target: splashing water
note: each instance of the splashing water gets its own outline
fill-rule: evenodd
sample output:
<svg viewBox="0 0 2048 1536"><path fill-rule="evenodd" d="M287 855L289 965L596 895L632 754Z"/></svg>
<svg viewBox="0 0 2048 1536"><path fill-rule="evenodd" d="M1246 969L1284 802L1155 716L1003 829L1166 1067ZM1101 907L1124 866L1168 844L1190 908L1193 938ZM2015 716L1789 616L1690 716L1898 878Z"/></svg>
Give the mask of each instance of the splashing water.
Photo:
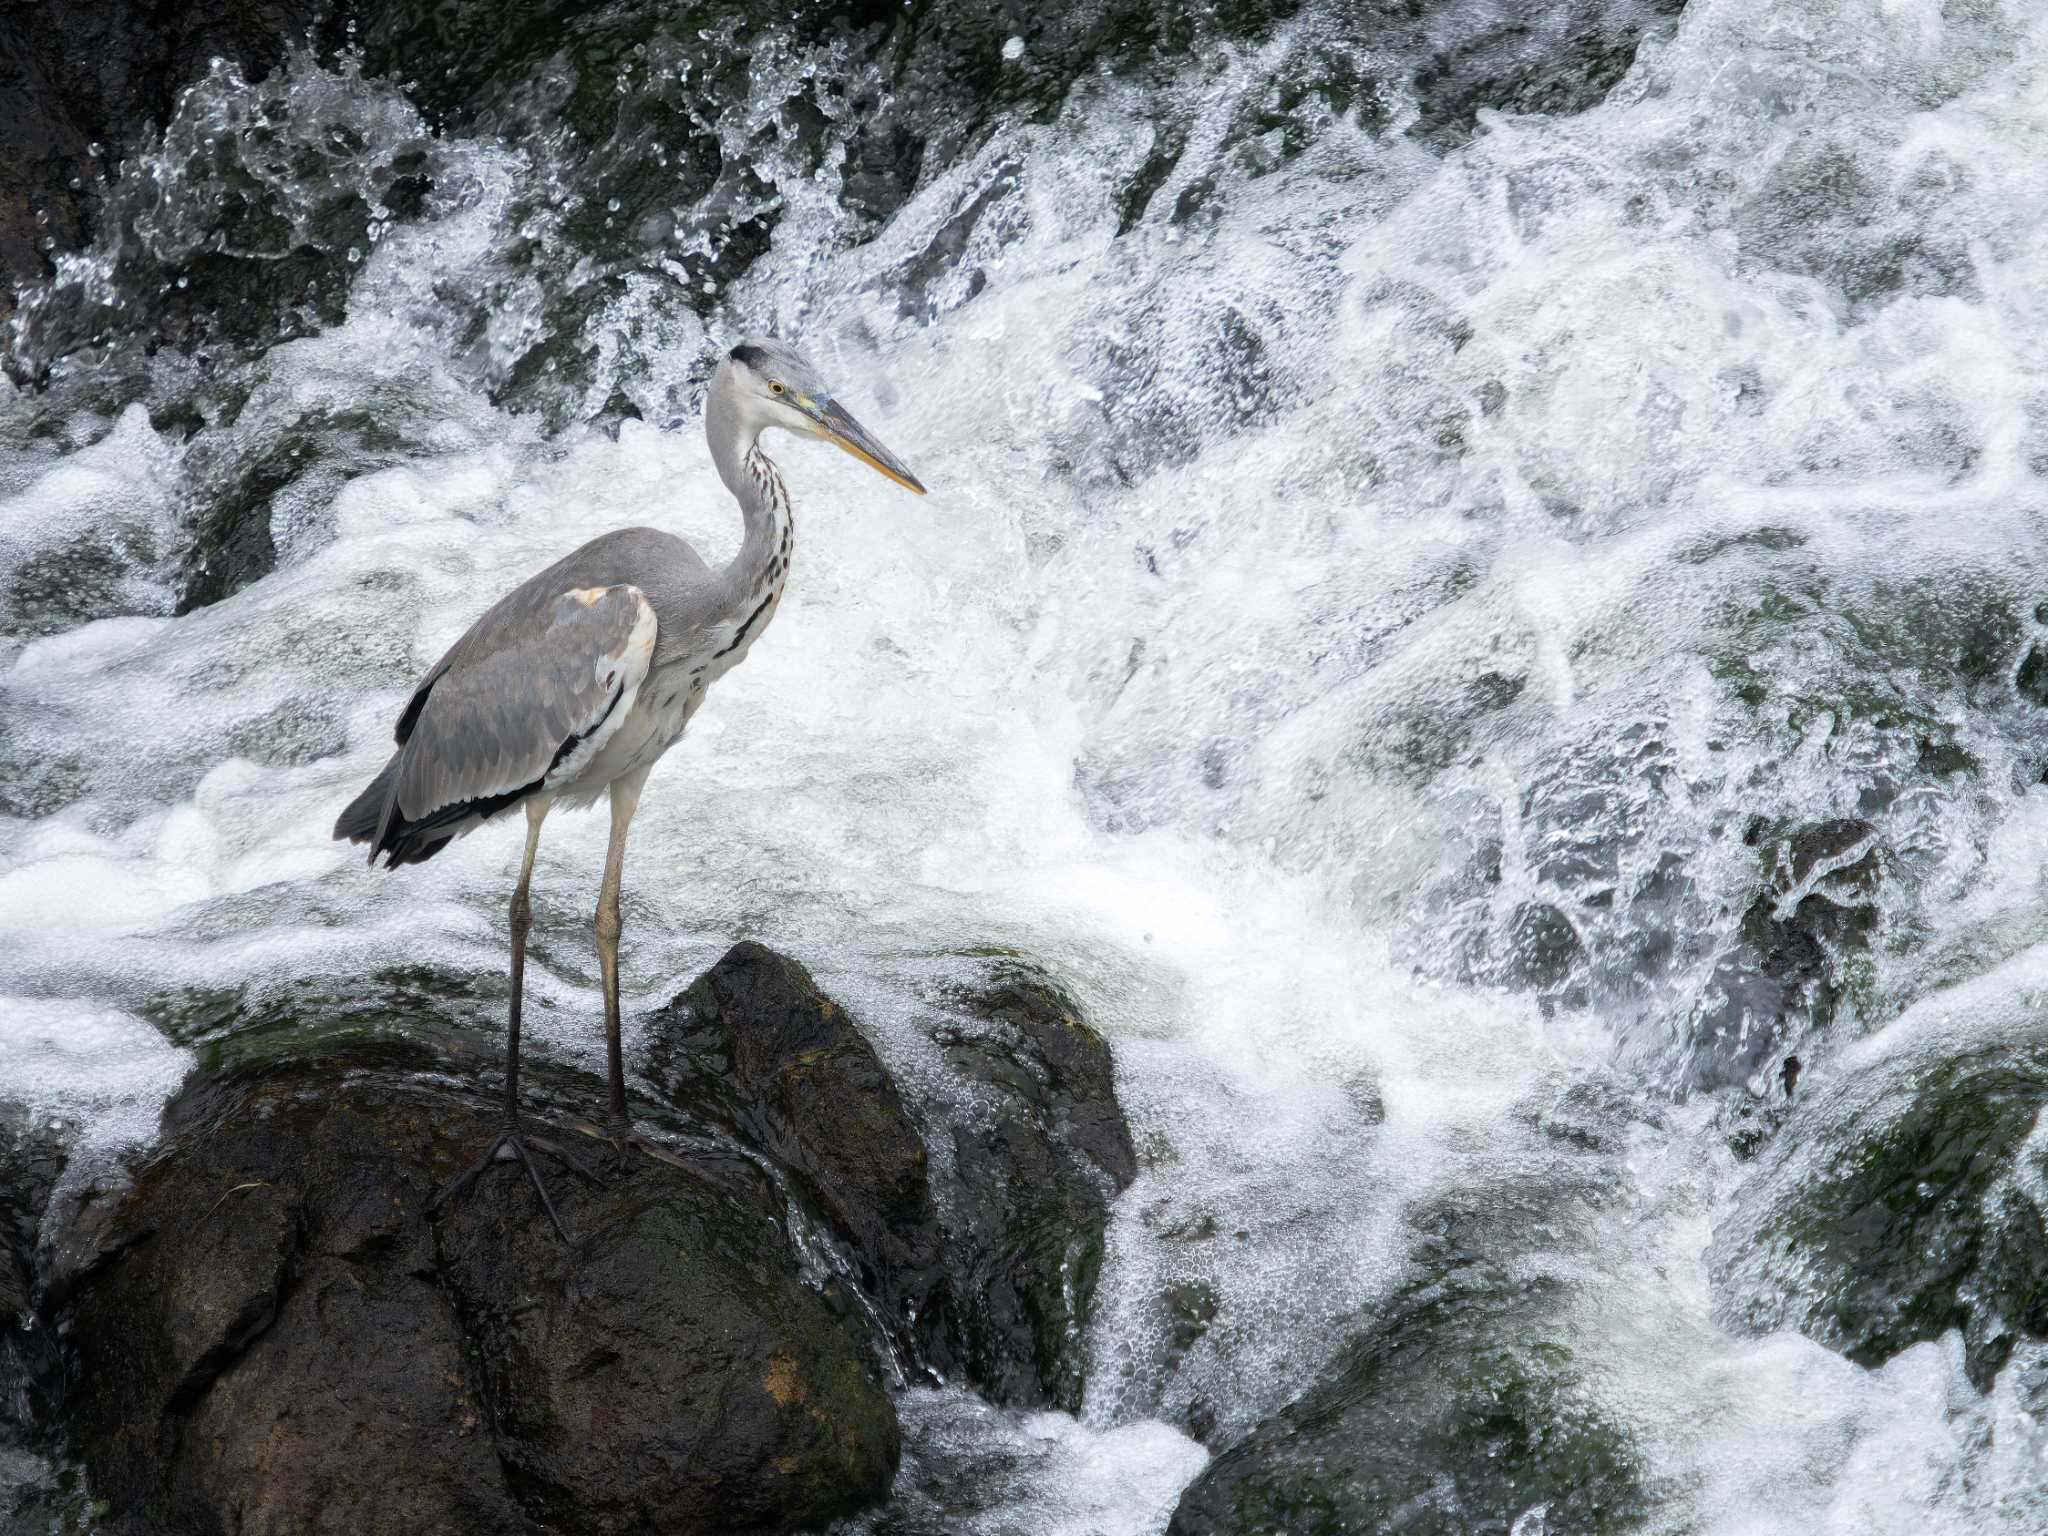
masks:
<svg viewBox="0 0 2048 1536"><path fill-rule="evenodd" d="M333 311L200 383L167 351L126 401L95 396L76 358L0 432L0 994L0 1083L114 1150L141 1137L225 987L250 997L413 967L495 972L515 842L486 832L394 880L327 841L336 808L377 768L403 691L494 595L597 532L652 519L723 559L739 528L688 412L720 343L750 328L795 338L935 491L917 503L790 444L801 562L778 622L654 777L629 859L623 971L638 1006L656 1005L743 934L801 955L914 1086L928 987L991 945L1024 952L1062 979L1109 1033L1147 1168L1116 1209L1080 1419L1013 1418L945 1393L909 1403L910 1468L978 1458L1007 1469L1009 1501L952 1529L1157 1531L1205 1454L1300 1394L1358 1318L1426 1265L1417 1214L1465 1200L1489 1220L1536 1189L1599 1190L1552 1221L1500 1229L1524 1263L1568 1278L1544 1318L1642 1464L1646 1528L1697 1533L2048 1530L2036 1485L2041 1348L2026 1344L1980 1396L1951 1333L1865 1369L1789 1330L1733 1327L1710 1238L1753 1174L1730 1129L1765 1105L1793 1054L1822 1094L1845 1042L1916 1019L2040 941L2047 652L2048 329L2048 23L2018 2L1696 0L1600 103L1570 116L1483 114L1469 143L1430 138L1415 94L1273 106L1310 57L1373 56L1318 10L1157 82L1090 74L1043 121L1004 120L875 230L843 211L842 54L770 49L719 141L750 172L631 239L656 252L595 280L554 150L429 131L395 87L302 59L262 91L222 74L200 84L161 145L164 195L129 224L159 266L221 217L192 162L230 137L295 241L337 200L370 217ZM541 849L530 983L538 1048L595 1061L596 978L585 934L603 818L556 818ZM182 509L299 445L271 509L278 568L226 599L175 617ZM94 316L132 302L127 246L59 275ZM743 224L774 203L766 256L732 273L690 208ZM825 102L823 149L776 134L797 100ZM346 142L317 186L283 149ZM1545 1128L1584 1101L1595 1129L1573 1141ZM432 188L396 217L392 178L418 173ZM1202 1297L1199 1336L1177 1328L1170 1297ZM1532 1502L1516 1533L1560 1528ZM2031 1003L1990 1028L2037 1030ZM182 398L204 430L164 425Z"/></svg>

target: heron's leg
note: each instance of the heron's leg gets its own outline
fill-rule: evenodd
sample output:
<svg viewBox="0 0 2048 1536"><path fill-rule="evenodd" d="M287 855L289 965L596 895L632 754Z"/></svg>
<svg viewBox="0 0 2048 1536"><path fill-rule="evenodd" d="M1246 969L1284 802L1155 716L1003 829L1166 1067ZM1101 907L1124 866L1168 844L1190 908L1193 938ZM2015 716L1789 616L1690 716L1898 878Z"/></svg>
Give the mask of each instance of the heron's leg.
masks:
<svg viewBox="0 0 2048 1536"><path fill-rule="evenodd" d="M623 1067L617 957L617 947L621 931L620 892L626 837L649 770L640 769L613 782L610 788L611 830L595 922L595 934L601 971L606 1031L608 1079L607 1129L616 1142L634 1141L626 1102Z"/></svg>
<svg viewBox="0 0 2048 1536"><path fill-rule="evenodd" d="M526 945L531 926L530 882L542 825L551 803L546 797L537 795L526 802L527 832L520 874L512 897L509 918L511 941L510 988L507 1031L507 1061L505 1073L505 1118L508 1128L516 1128L519 1120L518 1105L519 1057Z"/></svg>
<svg viewBox="0 0 2048 1536"><path fill-rule="evenodd" d="M533 1154L549 1155L589 1181L595 1178L580 1162L555 1143L525 1134L519 1111L518 1084L525 948L531 926L530 883L541 827L551 802L538 796L526 802L528 829L520 875L512 899L508 920L512 942L503 1125L499 1135L474 1163L435 1195L428 1208L431 1213L463 1190L496 1160L516 1160L526 1169L550 1221L565 1243L572 1240L547 1191Z"/></svg>

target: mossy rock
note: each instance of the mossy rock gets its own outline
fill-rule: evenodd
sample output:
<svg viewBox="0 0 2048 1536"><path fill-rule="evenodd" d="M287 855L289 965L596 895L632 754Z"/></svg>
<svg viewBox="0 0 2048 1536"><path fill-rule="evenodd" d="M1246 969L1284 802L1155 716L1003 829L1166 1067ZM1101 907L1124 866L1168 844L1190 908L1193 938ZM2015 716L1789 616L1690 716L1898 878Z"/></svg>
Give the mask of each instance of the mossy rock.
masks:
<svg viewBox="0 0 2048 1536"><path fill-rule="evenodd" d="M1070 999L1027 967L1003 963L985 985L956 996L957 1014L934 1033L947 1061L971 1092L978 1111L952 1124L951 1184L944 1200L952 1224L948 1251L968 1378L999 1403L1079 1410L1089 1369L1088 1337L1111 1203L1136 1175L1136 1158L1129 1128L1115 1095L1113 1060L1107 1045Z"/></svg>
<svg viewBox="0 0 2048 1536"><path fill-rule="evenodd" d="M940 1353L948 1320L942 1240L927 1179L926 1147L897 1086L851 1016L820 991L804 966L757 943L741 942L649 1022L649 1073L670 1103L760 1152L785 1172L795 1193L821 1227L844 1243L863 1291L877 1303L888 1325L889 1346L910 1359Z"/></svg>
<svg viewBox="0 0 2048 1536"><path fill-rule="evenodd" d="M1184 1496L1169 1528L1171 1536L1352 1536L1398 1532L1405 1536L1461 1536L1474 1531L1505 1531L1531 1509L1545 1507L1550 1529L1608 1536L1640 1528L1646 1506L1639 1458L1627 1434L1584 1393L1571 1347L1549 1335L1543 1316L1550 1288L1511 1276L1501 1267L1477 1265L1411 1286L1390 1300L1374 1327L1348 1344L1335 1365L1304 1396L1218 1458Z"/></svg>
<svg viewBox="0 0 2048 1536"><path fill-rule="evenodd" d="M2041 1201L2048 1188L2048 1147L2034 1132L2048 1093L2048 1036L2019 1045L2007 1042L1844 1073L1794 1111L1714 1239L1713 1257L1722 1281L1721 1309L1732 1323L1763 1332L1791 1326L1864 1366L1876 1367L1910 1346L1960 1329L1968 1375L1985 1390L2022 1337L2048 1337L2048 1230Z"/></svg>
<svg viewBox="0 0 2048 1536"><path fill-rule="evenodd" d="M1640 1111L1627 1087L1609 1078L1586 1078L1549 1085L1518 1107L1513 1119L1528 1140L1514 1166L1420 1205L1407 1216L1411 1278L1359 1314L1333 1359L1295 1400L1225 1449L1184 1493L1168 1536L1456 1536L1507 1531L1533 1509L1545 1509L1546 1529L1583 1536L1615 1536L1641 1528L1657 1507L1657 1494L1628 1430L1601 1404L1571 1316L1574 1280L1543 1253L1571 1232L1566 1248L1590 1240L1592 1217L1612 1198L1611 1167ZM1205 1326L1203 1297L1178 1298L1191 1326Z"/></svg>
<svg viewBox="0 0 2048 1536"><path fill-rule="evenodd" d="M1110 1049L1070 1000L1012 960L999 961L988 984L957 994L936 1037L967 1104L943 1110L909 1105L853 1018L822 992L802 965L757 944L742 942L649 1023L649 1073L670 1104L772 1158L817 1224L841 1243L899 1354L944 1378L961 1378L1003 1406L1078 1408L1088 1372L1087 1339L1111 1203L1137 1169L1129 1129L1117 1100ZM944 1135L949 1156L931 1168L926 1137Z"/></svg>
<svg viewBox="0 0 2048 1536"><path fill-rule="evenodd" d="M476 1052L479 1063L489 1058L488 1035L502 1027L507 984L503 975L462 973L429 966L390 967L368 976L319 975L162 993L141 1004L139 1011L174 1043L194 1050L199 1074L248 1071L286 1062L310 1052L331 1052L348 1047L418 1041L437 1051ZM465 1039L458 1032L466 1025L479 1032Z"/></svg>

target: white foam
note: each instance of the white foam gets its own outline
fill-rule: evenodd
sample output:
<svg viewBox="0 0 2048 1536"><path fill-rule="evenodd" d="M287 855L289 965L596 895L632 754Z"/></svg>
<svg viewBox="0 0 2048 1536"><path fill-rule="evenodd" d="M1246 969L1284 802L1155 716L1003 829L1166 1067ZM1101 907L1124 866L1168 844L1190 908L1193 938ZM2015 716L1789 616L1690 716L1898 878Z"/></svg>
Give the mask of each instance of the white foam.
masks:
<svg viewBox="0 0 2048 1536"><path fill-rule="evenodd" d="M1147 1421L1093 1433L1063 1413L1010 1414L995 1410L967 1393L920 1391L907 1392L898 1405L913 1447L902 1479L915 1502L934 1478L941 1493L949 1480L965 1479L972 1513L950 1512L946 1529L961 1536L1000 1536L1020 1530L1039 1536L1151 1536L1162 1528L1181 1489L1209 1460L1199 1445L1165 1425Z"/></svg>
<svg viewBox="0 0 2048 1536"><path fill-rule="evenodd" d="M130 1014L74 999L0 997L0 1099L25 1106L31 1114L77 1135L77 1147L100 1154L144 1146L153 1138L161 1105L190 1067L190 1053L171 1046L151 1024Z"/></svg>
<svg viewBox="0 0 2048 1536"><path fill-rule="evenodd" d="M599 374L663 422L687 371L727 334L781 328L933 489L919 501L814 445L773 442L796 499L796 575L776 623L652 779L627 864L625 970L631 1003L655 1004L742 934L790 948L853 1008L905 1079L930 1090L930 983L1005 945L1051 970L1109 1033L1147 1168L1113 1215L1090 1394L1080 1419L960 1421L1028 1462L1013 1529L1153 1531L1201 1452L1158 1421L1203 1403L1235 1429L1297 1392L1353 1314L1404 1275L1407 1213L1441 1193L1547 1177L1531 1097L1622 1060L1654 1089L1704 1011L1760 880L1745 824L1868 814L1886 850L1882 942L1833 1039L1915 1012L1865 1053L2021 1027L1996 994L2036 980L2043 808L2030 715L1953 676L1973 619L2004 609L2027 641L2048 562L2041 215L2048 207L2047 23L2027 6L1696 0L1605 106L1566 120L1494 114L1451 156L1337 116L1301 151L1233 137L1292 47L1324 42L1312 13L1259 45L1223 49L1186 83L1186 150L1134 229L1120 236L1114 189L1156 146L1150 99L1115 79L1087 80L1055 121L1003 127L858 246L836 201L837 164L768 163L784 206L773 249L707 328L652 279L626 286L602 317ZM442 142L431 216L391 231L363 263L345 324L267 355L236 431L259 435L313 405L403 419L412 449L287 513L275 575L174 622L155 607L29 641L0 676L10 770L69 787L57 812L0 824L0 988L76 998L77 1046L20 1046L50 1108L135 1127L172 1061L143 1052L132 1010L178 990L418 965L495 968L517 839L493 829L395 877L327 841L334 814L383 762L410 682L496 595L596 532L651 520L723 559L739 530L695 425L558 435L484 399L548 319L545 293L497 264L511 212L546 167L499 144ZM1744 1180L1710 1114L1679 1109L1592 1158L1625 1198L1611 1230L1547 1234L1541 1258L1576 1276L1558 1319L1602 1406L1638 1438L1674 1530L1982 1530L1984 1478L2014 1487L2015 1386L1967 1401L1946 1341L1866 1373L1793 1336L1741 1340L1718 1325L1702 1254L1711 1216ZM606 824L562 814L541 845L529 1015L537 1046L594 1060L600 1039L589 923ZM126 498L157 528L166 446L133 411L93 450L7 473L0 562L54 547ZM1497 989L1517 910L1533 902L1568 917L1597 988L1583 1012ZM1944 779L1843 701L1858 686L1884 690L1979 765ZM1161 1290L1199 1281L1218 1297L1217 1325L1182 1356L1167 1352ZM805 63L777 54L726 146L746 155ZM901 275L979 198L951 266L906 298ZM478 341L447 283L493 295ZM1805 1047L1813 1084L1864 1059ZM103 1112L96 1052L134 1093ZM1887 774L1913 789L1873 811L1860 792Z"/></svg>

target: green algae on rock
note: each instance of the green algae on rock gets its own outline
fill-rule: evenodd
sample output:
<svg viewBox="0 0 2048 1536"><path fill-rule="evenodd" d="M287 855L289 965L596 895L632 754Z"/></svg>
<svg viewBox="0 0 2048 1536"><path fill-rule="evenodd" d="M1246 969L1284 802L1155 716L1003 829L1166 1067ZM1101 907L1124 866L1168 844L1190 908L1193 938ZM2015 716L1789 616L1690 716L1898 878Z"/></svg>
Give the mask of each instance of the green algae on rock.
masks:
<svg viewBox="0 0 2048 1536"><path fill-rule="evenodd" d="M1910 1346L1961 1330L1966 1371L1986 1391L2020 1339L2048 1337L2048 1152L2037 1127L2048 1098L2048 1038L2026 1046L1968 1044L1882 1060L1871 1069L1838 1076L1794 1111L1715 1237L1712 1257L1722 1280L1721 1312L1730 1323L1759 1332L1791 1325L1861 1365L1876 1367Z"/></svg>

